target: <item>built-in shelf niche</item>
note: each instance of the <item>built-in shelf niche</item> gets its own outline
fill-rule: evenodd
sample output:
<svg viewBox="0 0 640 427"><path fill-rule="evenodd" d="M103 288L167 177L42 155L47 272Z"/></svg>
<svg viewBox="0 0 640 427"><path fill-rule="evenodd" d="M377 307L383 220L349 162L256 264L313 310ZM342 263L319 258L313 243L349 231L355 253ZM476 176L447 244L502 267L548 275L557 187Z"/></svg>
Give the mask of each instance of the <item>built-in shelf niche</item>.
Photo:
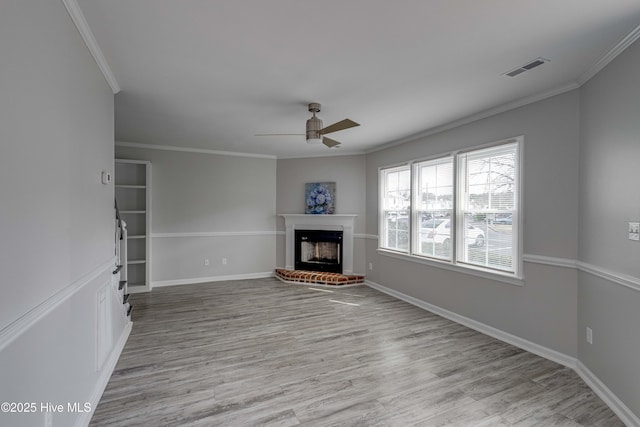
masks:
<svg viewBox="0 0 640 427"><path fill-rule="evenodd" d="M126 223L128 236L127 243L127 260L126 258L128 288L128 292L142 292L150 290L151 254L151 248L149 236L151 235L151 163L147 161L122 159L115 159L115 194L121 216Z"/></svg>

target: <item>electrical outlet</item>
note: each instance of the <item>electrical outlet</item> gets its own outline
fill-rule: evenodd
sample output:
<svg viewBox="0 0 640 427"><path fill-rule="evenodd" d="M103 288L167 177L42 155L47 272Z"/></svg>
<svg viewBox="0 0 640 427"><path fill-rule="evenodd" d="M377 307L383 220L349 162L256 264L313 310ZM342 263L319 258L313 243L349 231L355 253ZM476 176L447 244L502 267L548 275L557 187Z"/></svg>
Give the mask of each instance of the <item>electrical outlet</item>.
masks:
<svg viewBox="0 0 640 427"><path fill-rule="evenodd" d="M222 258L222 264L225 265L227 264L227 258Z"/></svg>
<svg viewBox="0 0 640 427"><path fill-rule="evenodd" d="M369 270L373 270L373 263L370 262L369 265Z"/></svg>
<svg viewBox="0 0 640 427"><path fill-rule="evenodd" d="M211 265L210 264L210 263L209 259L205 259L204 261L204 265L207 266Z"/></svg>
<svg viewBox="0 0 640 427"><path fill-rule="evenodd" d="M52 414L52 412L46 411L44 417L44 426L47 427L53 427Z"/></svg>
<svg viewBox="0 0 640 427"><path fill-rule="evenodd" d="M590 327L586 327L586 339L587 343L592 344L593 344L593 332L591 328Z"/></svg>

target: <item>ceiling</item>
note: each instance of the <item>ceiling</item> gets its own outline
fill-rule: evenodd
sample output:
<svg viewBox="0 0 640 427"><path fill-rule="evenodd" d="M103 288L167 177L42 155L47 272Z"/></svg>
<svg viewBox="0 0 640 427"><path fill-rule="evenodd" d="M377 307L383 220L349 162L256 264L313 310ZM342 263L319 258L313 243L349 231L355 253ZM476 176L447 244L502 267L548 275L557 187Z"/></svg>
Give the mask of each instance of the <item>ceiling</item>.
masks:
<svg viewBox="0 0 640 427"><path fill-rule="evenodd" d="M270 155L282 158L359 153L440 129L446 125L576 87L590 77L600 61L640 24L640 2L636 0L331 0L323 1L289 0L77 0L121 90L115 97L116 141ZM344 144L339 150L306 144L304 136L256 137L256 133L304 133L308 102L322 103L320 117L326 126L347 117L362 125L328 135ZM540 56L551 61L514 78L501 75Z"/></svg>

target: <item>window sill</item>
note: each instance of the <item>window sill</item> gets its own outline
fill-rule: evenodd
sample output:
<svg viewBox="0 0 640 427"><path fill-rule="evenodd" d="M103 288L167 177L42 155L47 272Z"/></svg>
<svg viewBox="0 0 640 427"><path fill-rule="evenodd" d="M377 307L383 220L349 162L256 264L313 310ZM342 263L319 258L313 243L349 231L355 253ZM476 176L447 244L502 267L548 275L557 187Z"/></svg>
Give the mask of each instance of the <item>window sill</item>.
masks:
<svg viewBox="0 0 640 427"><path fill-rule="evenodd" d="M393 251L380 248L376 251L380 255L412 262L431 266L461 273L489 279L518 286L524 286L524 278L508 274L503 274L493 271L466 265L464 266L422 257Z"/></svg>

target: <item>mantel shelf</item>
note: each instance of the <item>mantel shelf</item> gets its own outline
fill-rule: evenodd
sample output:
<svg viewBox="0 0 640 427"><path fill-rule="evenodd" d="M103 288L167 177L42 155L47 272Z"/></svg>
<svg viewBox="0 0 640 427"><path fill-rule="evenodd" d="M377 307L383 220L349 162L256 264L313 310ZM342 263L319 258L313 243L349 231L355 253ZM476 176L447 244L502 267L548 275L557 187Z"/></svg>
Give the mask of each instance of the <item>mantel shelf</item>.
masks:
<svg viewBox="0 0 640 427"><path fill-rule="evenodd" d="M341 218L356 217L359 215L355 214L276 214L279 216L285 217L312 218Z"/></svg>

